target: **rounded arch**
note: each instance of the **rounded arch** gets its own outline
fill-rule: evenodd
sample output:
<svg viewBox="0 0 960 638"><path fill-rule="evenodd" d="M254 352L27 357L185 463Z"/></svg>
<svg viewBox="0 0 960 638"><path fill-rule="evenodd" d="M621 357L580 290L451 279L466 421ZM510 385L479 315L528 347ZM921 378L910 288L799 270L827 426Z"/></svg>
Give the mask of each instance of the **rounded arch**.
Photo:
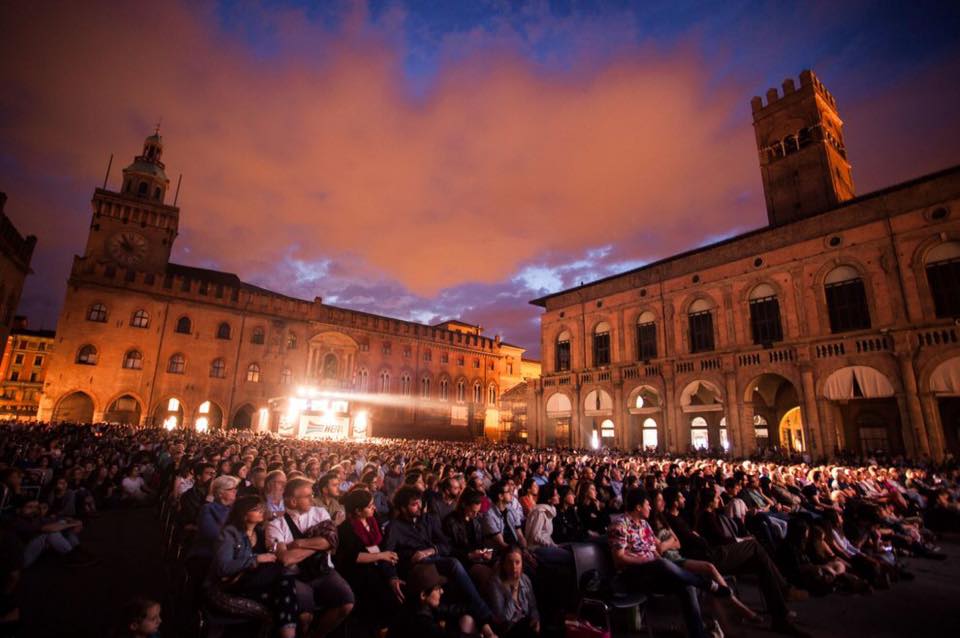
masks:
<svg viewBox="0 0 960 638"><path fill-rule="evenodd" d="M953 349L931 359L921 370L918 376L920 392L931 392L945 396L960 396L960 350Z"/></svg>
<svg viewBox="0 0 960 638"><path fill-rule="evenodd" d="M214 401L207 399L199 404L194 414L193 425L194 429L200 432L218 430L223 427L223 410L221 405Z"/></svg>
<svg viewBox="0 0 960 638"><path fill-rule="evenodd" d="M180 428L184 426L184 415L188 412L181 397L177 395L166 395L157 402L153 409L153 421L154 425L170 430Z"/></svg>
<svg viewBox="0 0 960 638"><path fill-rule="evenodd" d="M122 362L122 368L130 370L142 370L144 358L142 352L136 348L130 348L124 354Z"/></svg>
<svg viewBox="0 0 960 638"><path fill-rule="evenodd" d="M604 388L596 388L587 393L583 403L584 414L588 416L603 415L613 414L613 401L611 396Z"/></svg>
<svg viewBox="0 0 960 638"><path fill-rule="evenodd" d="M554 334L551 340L552 343L556 343L564 340L571 341L573 334L570 328L564 324L560 324L555 330Z"/></svg>
<svg viewBox="0 0 960 638"><path fill-rule="evenodd" d="M557 391L548 397L546 403L546 412L548 417L567 416L572 415L572 402L570 397L563 391Z"/></svg>
<svg viewBox="0 0 960 638"><path fill-rule="evenodd" d="M255 407L249 403L245 403L236 410L231 421L231 427L235 429L251 429L255 412Z"/></svg>
<svg viewBox="0 0 960 638"><path fill-rule="evenodd" d="M499 393L497 384L493 382L490 382L487 387L487 405L496 405L499 397Z"/></svg>
<svg viewBox="0 0 960 638"><path fill-rule="evenodd" d="M656 412L662 409L663 405L662 396L659 389L649 384L641 384L636 386L629 392L626 405L628 410L631 414L643 414Z"/></svg>
<svg viewBox="0 0 960 638"><path fill-rule="evenodd" d="M935 263L931 258L936 259L938 255L938 248L945 244L960 243L960 233L947 231L947 232L932 234L918 244L911 257L910 267L918 290L920 303L924 317L933 319L937 316L936 305L927 270L928 264ZM941 251L946 249L940 248Z"/></svg>
<svg viewBox="0 0 960 638"><path fill-rule="evenodd" d="M150 316L148 311L142 308L135 311L131 316L130 325L136 328L149 328Z"/></svg>
<svg viewBox="0 0 960 638"><path fill-rule="evenodd" d="M743 388L743 402L752 402L756 398L755 393L759 392L768 398L776 394L781 388L783 384L788 384L796 390L800 385L799 380L792 378L790 374L784 371L778 370L774 371L769 371L753 376Z"/></svg>
<svg viewBox="0 0 960 638"><path fill-rule="evenodd" d="M686 384L680 395L680 402L682 409L686 412L714 411L723 409L724 397L718 385L711 381L702 379L698 379Z"/></svg>
<svg viewBox="0 0 960 638"><path fill-rule="evenodd" d="M655 310L651 308L644 308L638 312L633 323L638 324L655 323L659 321L659 317Z"/></svg>
<svg viewBox="0 0 960 638"><path fill-rule="evenodd" d="M591 330L591 335L595 335L612 332L612 324L606 319L600 319L595 322Z"/></svg>
<svg viewBox="0 0 960 638"><path fill-rule="evenodd" d="M718 303L710 293L706 291L697 291L686 298L681 305L680 312L681 315L687 315L693 312L699 312L702 310L712 310L718 307Z"/></svg>
<svg viewBox="0 0 960 638"><path fill-rule="evenodd" d="M99 354L97 348L91 344L84 344L77 352L75 359L75 363L83 365L97 365Z"/></svg>
<svg viewBox="0 0 960 638"><path fill-rule="evenodd" d="M739 301L740 305L746 305L752 300L772 296L776 296L780 301L786 298L782 287L775 279L768 277L756 277L749 280L748 284L740 290Z"/></svg>
<svg viewBox="0 0 960 638"><path fill-rule="evenodd" d="M94 398L86 392L82 391L74 391L65 394L57 401L51 420L55 422L84 423L92 423L95 410L95 405Z"/></svg>
<svg viewBox="0 0 960 638"><path fill-rule="evenodd" d="M175 330L176 333L185 334L191 334L192 330L192 322L189 316L184 315L179 317L176 323Z"/></svg>
<svg viewBox="0 0 960 638"><path fill-rule="evenodd" d="M329 352L324 355L322 363L322 377L325 379L337 379L339 368L339 360L336 354L332 352Z"/></svg>
<svg viewBox="0 0 960 638"><path fill-rule="evenodd" d="M142 412L142 401L132 393L124 392L109 401L103 419L106 423L116 423L135 426L140 424Z"/></svg>

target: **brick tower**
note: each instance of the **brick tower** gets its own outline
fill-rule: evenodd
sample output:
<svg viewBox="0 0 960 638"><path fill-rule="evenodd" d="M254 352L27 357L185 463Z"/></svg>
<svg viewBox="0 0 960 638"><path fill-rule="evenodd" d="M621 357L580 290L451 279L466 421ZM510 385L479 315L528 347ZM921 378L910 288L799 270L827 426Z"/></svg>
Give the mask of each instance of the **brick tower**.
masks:
<svg viewBox="0 0 960 638"><path fill-rule="evenodd" d="M807 70L800 73L800 85L798 89L791 77L782 83L782 94L774 87L766 92L766 105L758 95L751 102L765 197L770 226L781 225L831 209L854 197L854 187L850 165L847 161L842 126L835 99L811 71Z"/></svg>

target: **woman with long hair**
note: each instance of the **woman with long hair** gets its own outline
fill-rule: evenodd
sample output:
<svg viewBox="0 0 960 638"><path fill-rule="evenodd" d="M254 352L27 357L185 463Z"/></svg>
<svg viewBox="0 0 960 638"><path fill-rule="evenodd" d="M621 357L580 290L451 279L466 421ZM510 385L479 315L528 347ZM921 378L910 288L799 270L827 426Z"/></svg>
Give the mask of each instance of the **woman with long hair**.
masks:
<svg viewBox="0 0 960 638"><path fill-rule="evenodd" d="M578 483L576 503L578 515L588 534L602 536L606 533L609 522L609 515L599 500L595 484L588 480L583 480Z"/></svg>
<svg viewBox="0 0 960 638"><path fill-rule="evenodd" d="M295 638L300 610L293 576L285 574L282 564L277 561L277 556L266 549L262 526L266 509L258 497L248 496L236 500L228 515L216 545L210 573L211 585L220 588L226 593L255 600L271 609L280 638Z"/></svg>
<svg viewBox="0 0 960 638"><path fill-rule="evenodd" d="M502 553L496 572L487 580L484 592L485 598L493 613L494 627L498 635L507 638L532 638L538 635L540 630L540 619L532 584L528 576L523 573L523 550L516 546L511 546Z"/></svg>

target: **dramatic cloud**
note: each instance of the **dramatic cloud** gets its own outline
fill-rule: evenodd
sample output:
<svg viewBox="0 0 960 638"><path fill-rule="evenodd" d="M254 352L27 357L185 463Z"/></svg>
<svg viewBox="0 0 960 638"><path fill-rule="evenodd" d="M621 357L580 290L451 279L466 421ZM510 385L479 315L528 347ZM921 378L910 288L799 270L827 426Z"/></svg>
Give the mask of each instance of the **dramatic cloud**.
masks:
<svg viewBox="0 0 960 638"><path fill-rule="evenodd" d="M7 4L0 14L0 71L6 82L0 98L0 171L11 199L7 208L22 230L40 235L34 276L22 305L49 325L55 315L72 254L82 251L91 189L101 183L108 155L116 153L111 186L160 116L169 176L183 175L181 231L175 251L176 261L233 271L248 280L297 296L426 321L459 316L504 333L504 339L537 348L536 311L525 304L532 296L624 269L765 221L748 105L751 88L742 82L713 82L715 70L690 35L667 47L646 43L636 23L619 15L557 17L540 6L469 28L419 29L413 17L396 4L371 15L363 3L338 6L321 17L296 9L270 10L244 3L232 13L182 4ZM877 128L905 115L901 107L873 110L869 125Z"/></svg>

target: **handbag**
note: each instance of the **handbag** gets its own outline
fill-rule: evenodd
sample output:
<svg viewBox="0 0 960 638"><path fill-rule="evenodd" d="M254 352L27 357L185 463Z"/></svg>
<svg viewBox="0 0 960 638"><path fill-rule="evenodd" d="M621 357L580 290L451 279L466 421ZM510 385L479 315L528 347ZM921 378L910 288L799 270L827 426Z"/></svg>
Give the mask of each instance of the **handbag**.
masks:
<svg viewBox="0 0 960 638"><path fill-rule="evenodd" d="M587 599L581 601L574 616L566 618L564 622L564 638L612 638L609 615L606 612L605 606L601 601ZM582 616L582 610L585 605L595 605L603 608L606 628L598 627Z"/></svg>

